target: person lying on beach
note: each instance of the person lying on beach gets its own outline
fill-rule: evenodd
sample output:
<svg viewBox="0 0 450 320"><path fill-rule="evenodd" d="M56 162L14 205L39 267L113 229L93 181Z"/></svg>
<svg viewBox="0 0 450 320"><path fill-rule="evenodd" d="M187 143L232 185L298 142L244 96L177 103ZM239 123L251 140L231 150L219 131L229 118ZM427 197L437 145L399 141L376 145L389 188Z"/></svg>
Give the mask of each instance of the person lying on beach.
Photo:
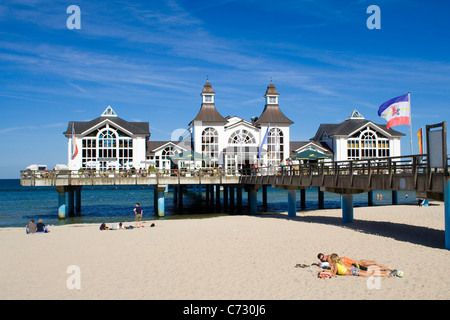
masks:
<svg viewBox="0 0 450 320"><path fill-rule="evenodd" d="M344 264L351 266L357 267L361 270L366 271L371 267L376 267L380 270L387 270L392 272L394 269L388 266L385 266L380 264L376 261L370 260L355 260L345 256L340 258L340 261ZM323 253L319 253L317 257L320 261L320 264L328 264L328 266L331 262L330 255L324 255Z"/></svg>
<svg viewBox="0 0 450 320"><path fill-rule="evenodd" d="M386 277L390 277L390 272L386 271L382 271L378 268L374 266L366 271L362 270L355 266L351 266L347 265L342 262L337 254L334 253L330 255L330 260L331 272L334 276L338 275L349 276L355 276L368 277L373 276Z"/></svg>
<svg viewBox="0 0 450 320"><path fill-rule="evenodd" d="M99 229L102 230L109 230L109 226L108 228L105 223L102 223Z"/></svg>

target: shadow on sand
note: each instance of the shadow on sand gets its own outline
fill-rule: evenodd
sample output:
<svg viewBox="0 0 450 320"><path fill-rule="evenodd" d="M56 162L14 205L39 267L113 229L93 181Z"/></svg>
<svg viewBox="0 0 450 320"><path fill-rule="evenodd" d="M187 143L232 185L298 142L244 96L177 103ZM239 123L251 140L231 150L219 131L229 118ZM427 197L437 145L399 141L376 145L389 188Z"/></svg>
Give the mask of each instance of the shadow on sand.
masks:
<svg viewBox="0 0 450 320"><path fill-rule="evenodd" d="M419 245L427 246L432 248L445 249L445 231L430 228L392 222L360 220L355 219L352 223L343 223L341 217L318 216L299 216L291 218L283 214L268 214L260 216L264 218L268 217L296 221L306 223L322 224L340 227L358 232L386 237Z"/></svg>

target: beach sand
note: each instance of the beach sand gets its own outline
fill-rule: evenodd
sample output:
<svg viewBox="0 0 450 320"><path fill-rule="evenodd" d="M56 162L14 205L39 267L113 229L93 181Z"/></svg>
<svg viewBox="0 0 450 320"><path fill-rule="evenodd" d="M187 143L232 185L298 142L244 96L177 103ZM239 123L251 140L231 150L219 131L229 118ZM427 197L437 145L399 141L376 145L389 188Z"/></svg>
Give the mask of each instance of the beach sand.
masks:
<svg viewBox="0 0 450 320"><path fill-rule="evenodd" d="M450 264L450 251L444 249L444 203L434 202L428 207L400 205L354 208L354 223L343 224L341 209L297 211L297 217L289 219L286 213L269 215L247 216L236 215L202 219L145 221L143 229L100 231L98 225L83 224L50 227L51 233L27 235L24 228L0 228L0 299L240 299L282 300L309 299L450 299L450 282L446 273ZM314 279L309 268L296 268L295 264L319 262L316 257L319 252L334 253L356 259L369 259L403 270L405 277L369 279L361 277L341 276L330 279ZM78 283L80 288L68 289ZM135 225L133 220L124 225ZM74 273L70 266L78 268ZM149 227L153 221L157 226Z"/></svg>

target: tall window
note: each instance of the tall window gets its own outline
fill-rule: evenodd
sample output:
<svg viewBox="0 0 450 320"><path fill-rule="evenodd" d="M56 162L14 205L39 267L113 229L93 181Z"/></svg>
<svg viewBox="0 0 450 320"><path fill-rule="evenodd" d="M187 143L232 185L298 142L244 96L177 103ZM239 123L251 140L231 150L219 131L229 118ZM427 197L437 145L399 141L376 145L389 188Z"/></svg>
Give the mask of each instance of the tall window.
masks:
<svg viewBox="0 0 450 320"><path fill-rule="evenodd" d="M228 140L228 145L226 155L226 169L240 169L250 165L254 163L257 154L256 147L256 140L252 134L252 133L247 130L243 129L241 130L237 130L233 132ZM251 145L255 145L252 147Z"/></svg>
<svg viewBox="0 0 450 320"><path fill-rule="evenodd" d="M99 158L101 158L105 161L111 161L115 160L116 157L117 159L117 138L116 133L109 129L105 129L105 130L100 131L98 135L98 142L99 148L98 150Z"/></svg>
<svg viewBox="0 0 450 320"><path fill-rule="evenodd" d="M205 129L202 133L202 154L210 159L210 162L205 165L209 166L214 167L218 165L219 150L218 142L219 143L218 131L213 128L210 127Z"/></svg>
<svg viewBox="0 0 450 320"><path fill-rule="evenodd" d="M351 137L347 141L347 156L349 160L368 158L381 157L390 157L390 144L389 139L367 127L365 129Z"/></svg>
<svg viewBox="0 0 450 320"><path fill-rule="evenodd" d="M99 166L93 166L102 169L108 169L107 163L118 161L122 168L127 168L127 164L133 163L133 139L120 131L106 125L106 126L99 130L95 135L96 131L94 131L82 139L82 159L83 167L88 167L85 163L92 162L98 162Z"/></svg>
<svg viewBox="0 0 450 320"><path fill-rule="evenodd" d="M267 147L268 163L274 165L279 165L281 162L283 158L284 148L284 141L283 132L278 128L273 128L269 130Z"/></svg>
<svg viewBox="0 0 450 320"><path fill-rule="evenodd" d="M161 167L159 167L163 169L167 169L167 170L171 168L171 158L169 157L172 157L178 154L178 152L173 146L169 146L165 148L164 148L161 155Z"/></svg>

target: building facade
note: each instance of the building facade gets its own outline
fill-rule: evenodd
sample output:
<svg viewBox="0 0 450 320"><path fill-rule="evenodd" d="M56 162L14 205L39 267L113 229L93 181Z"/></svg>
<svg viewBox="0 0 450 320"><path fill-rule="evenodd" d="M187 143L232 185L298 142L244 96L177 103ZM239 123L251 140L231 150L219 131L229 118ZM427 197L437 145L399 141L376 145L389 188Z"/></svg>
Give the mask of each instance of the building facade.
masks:
<svg viewBox="0 0 450 320"><path fill-rule="evenodd" d="M278 104L279 95L273 83L268 86L265 95L265 105L260 117L254 118L249 121L236 116L223 117L216 108L215 101L215 93L210 83L207 81L201 93L202 103L199 111L195 118L189 123L189 131L193 150L197 153L204 155L206 159L205 167L220 167L224 169L238 169L251 167L256 164L261 165L278 165L285 159L289 157L290 151L290 125L294 123L286 117L281 111ZM267 131L267 140L263 139Z"/></svg>
<svg viewBox="0 0 450 320"><path fill-rule="evenodd" d="M136 168L140 167L146 161L146 143L150 136L149 127L149 122L129 122L118 117L114 110L109 105L101 116L91 121L83 122L77 122L73 121L69 122L68 128L64 133L68 139L68 164L69 170L78 170L81 168L94 168L98 170L124 168L132 166Z"/></svg>
<svg viewBox="0 0 450 320"><path fill-rule="evenodd" d="M376 124L371 121L367 120L355 109L345 121L339 124L321 124L311 141L319 145L328 149L333 155L334 161L352 160L370 158L377 158L401 156L401 146L400 139L404 134L392 129L387 129L387 125Z"/></svg>
<svg viewBox="0 0 450 320"><path fill-rule="evenodd" d="M189 122L187 130L175 141L150 141L149 122L129 122L118 117L110 106L95 120L84 122L70 122L65 133L68 139L68 165L70 170L77 170L81 168L94 168L101 170L116 168L138 168L147 169L151 166L157 170L181 167L236 169L249 168L256 164L260 166L276 166L289 158L295 160L297 155L305 151L314 151L329 159L338 161L379 157L401 156L400 139L404 134L366 119L355 109L346 120L338 124L320 124L315 136L308 141L290 141L290 126L294 123L283 114L279 106L279 95L273 83L269 84L264 95L265 103L260 116L248 120L235 116L222 116L216 108L214 90L207 80L201 93L201 107L193 120ZM186 156L193 157L191 162Z"/></svg>

